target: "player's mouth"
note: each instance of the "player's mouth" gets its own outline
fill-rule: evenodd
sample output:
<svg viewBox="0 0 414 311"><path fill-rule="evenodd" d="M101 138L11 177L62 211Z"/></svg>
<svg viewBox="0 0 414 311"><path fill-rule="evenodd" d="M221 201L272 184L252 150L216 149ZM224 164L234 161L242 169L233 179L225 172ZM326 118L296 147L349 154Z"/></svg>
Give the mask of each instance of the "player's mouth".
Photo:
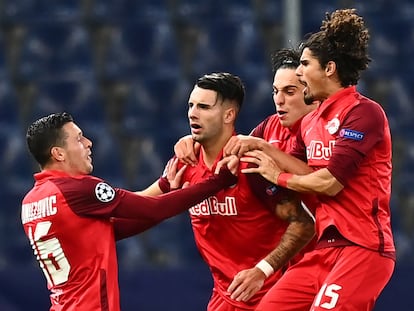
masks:
<svg viewBox="0 0 414 311"><path fill-rule="evenodd" d="M277 112L277 116L278 114L279 118L283 118L284 115L288 113L287 112L282 110L278 110Z"/></svg>
<svg viewBox="0 0 414 311"><path fill-rule="evenodd" d="M306 81L299 79L299 82L304 86L306 87L303 89L304 96L305 95L309 94L308 93L308 85Z"/></svg>
<svg viewBox="0 0 414 311"><path fill-rule="evenodd" d="M196 133L200 132L201 128L202 128L199 124L193 123L190 124L190 125L192 133Z"/></svg>

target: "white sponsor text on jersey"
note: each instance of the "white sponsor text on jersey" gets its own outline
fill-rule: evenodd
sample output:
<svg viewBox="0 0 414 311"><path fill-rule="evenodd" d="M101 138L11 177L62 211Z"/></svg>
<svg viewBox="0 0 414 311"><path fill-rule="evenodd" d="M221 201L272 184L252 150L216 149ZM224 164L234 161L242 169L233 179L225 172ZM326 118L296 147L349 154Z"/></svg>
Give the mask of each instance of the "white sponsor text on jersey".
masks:
<svg viewBox="0 0 414 311"><path fill-rule="evenodd" d="M236 201L234 197L230 197L226 196L223 203L218 201L217 197L212 196L207 199L189 209L190 214L195 216L202 215L216 215L229 216L233 216L237 215Z"/></svg>
<svg viewBox="0 0 414 311"><path fill-rule="evenodd" d="M317 160L328 160L330 159L332 155L332 151L335 144L335 140L330 140L328 144L328 146L325 146L323 141L311 140L307 148L307 157L309 161L310 159Z"/></svg>

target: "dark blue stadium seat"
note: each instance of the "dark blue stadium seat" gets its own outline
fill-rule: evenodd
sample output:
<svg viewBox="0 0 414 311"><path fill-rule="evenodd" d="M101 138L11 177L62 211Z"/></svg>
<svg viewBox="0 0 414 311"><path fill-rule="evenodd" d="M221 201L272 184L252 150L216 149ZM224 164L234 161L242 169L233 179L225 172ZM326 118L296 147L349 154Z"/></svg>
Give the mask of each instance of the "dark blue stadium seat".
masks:
<svg viewBox="0 0 414 311"><path fill-rule="evenodd" d="M178 22L182 22L188 24L195 24L199 25L209 21L210 19L215 17L217 12L214 1L204 1L198 2L191 0L179 0L173 8L172 6L173 18Z"/></svg>
<svg viewBox="0 0 414 311"><path fill-rule="evenodd" d="M2 23L12 23L25 21L31 17L34 11L35 4L36 0L2 0L0 7L0 19Z"/></svg>
<svg viewBox="0 0 414 311"><path fill-rule="evenodd" d="M134 0L119 0L121 9L120 15L121 14L123 20L150 21L154 23L158 23L161 21L167 21L170 15L168 4L168 0L142 0L138 1Z"/></svg>
<svg viewBox="0 0 414 311"><path fill-rule="evenodd" d="M4 42L4 38L2 34L0 34L0 78L4 79L5 77L6 79L7 71L6 65L7 67L6 60L6 48Z"/></svg>
<svg viewBox="0 0 414 311"><path fill-rule="evenodd" d="M246 19L250 20L254 18L253 1L247 0L228 0L224 1L218 0L201 1L183 0L178 0L172 8L174 17L186 23L196 24L200 25L218 17L224 19L235 22L245 21Z"/></svg>
<svg viewBox="0 0 414 311"><path fill-rule="evenodd" d="M20 121L19 116L19 104L17 96L15 91L13 87L9 82L10 81L4 78L0 80L0 123L18 125Z"/></svg>
<svg viewBox="0 0 414 311"><path fill-rule="evenodd" d="M215 19L199 28L200 35L199 40L195 42L195 47L196 51L193 60L192 66L198 75L214 71L226 71L241 75L245 71L249 71L252 73L257 74L263 67L266 56L264 41L255 23L249 20L243 21L236 23L229 20L221 19Z"/></svg>
<svg viewBox="0 0 414 311"><path fill-rule="evenodd" d="M267 24L272 24L281 23L283 20L283 5L282 1L277 1L268 0L264 1L259 1L255 4L256 16L257 20L261 22L263 22Z"/></svg>
<svg viewBox="0 0 414 311"><path fill-rule="evenodd" d="M136 79L130 85L130 89L128 97L125 103L125 107L122 121L125 135L136 136L141 136L145 137L154 134L159 122L158 116L160 115L160 104L154 95L154 89L152 89L146 85L146 80L140 80Z"/></svg>
<svg viewBox="0 0 414 311"><path fill-rule="evenodd" d="M135 65L131 69L140 75L141 70L148 74L155 71L165 75L177 73L179 61L178 56L178 48L176 42L175 34L170 24L166 22L160 21L157 23L136 21L126 23L122 25L122 39L126 48L135 61Z"/></svg>
<svg viewBox="0 0 414 311"><path fill-rule="evenodd" d="M47 20L72 21L80 17L81 10L79 1L75 0L62 0L58 1L40 0L3 0L2 2L0 15L4 22L29 24L35 21L49 19Z"/></svg>
<svg viewBox="0 0 414 311"><path fill-rule="evenodd" d="M92 156L94 168L94 175L106 180L114 186L119 187L124 187L126 186L123 169L122 147L120 142L109 129L109 125L97 120L90 120L88 121L80 119L75 119L75 121L82 128L84 135L92 141Z"/></svg>
<svg viewBox="0 0 414 311"><path fill-rule="evenodd" d="M314 2L306 1L302 2L302 7L301 9L303 18L302 21L302 34L304 35L310 33L318 32L320 30L321 22L325 17L325 12L333 12L337 7L334 1L323 0L325 1L320 1Z"/></svg>
<svg viewBox="0 0 414 311"><path fill-rule="evenodd" d="M175 40L174 34L169 24L164 22L156 23L145 21L131 21L131 20L112 28L110 42L108 44L103 66L98 74L100 79L107 79L112 80L129 78L130 79L139 76L144 76L149 77L159 75L176 75L179 69L178 50Z"/></svg>
<svg viewBox="0 0 414 311"><path fill-rule="evenodd" d="M66 80L42 80L37 83L37 95L33 103L37 116L47 115L54 112L65 111L69 112L78 120L84 123L89 122L104 122L105 118L105 110L103 100L99 94L99 90L93 80L86 79L82 80L76 80L68 79Z"/></svg>
<svg viewBox="0 0 414 311"><path fill-rule="evenodd" d="M79 24L63 22L58 22L46 20L42 20L31 24L27 29L27 37L22 48L22 54L18 72L18 78L22 80L54 79L65 77L80 77L91 74L93 70L92 65L92 52L87 31Z"/></svg>
<svg viewBox="0 0 414 311"><path fill-rule="evenodd" d="M254 13L255 15L254 6L254 1L246 0L232 0L222 1L214 1L214 6L217 12L221 12L223 18L224 18L235 23L242 22L248 20L252 20L255 18Z"/></svg>
<svg viewBox="0 0 414 311"><path fill-rule="evenodd" d="M30 157L27 150L25 138L25 134L26 128L24 128L19 124L11 124L13 123L6 124L2 122L0 125L0 137L2 144L0 158L2 164L1 169L1 174L5 181L2 185L11 195L18 195L28 190L33 183L32 174L38 170L34 162ZM13 206L4 206L4 208L9 208L14 209Z"/></svg>
<svg viewBox="0 0 414 311"><path fill-rule="evenodd" d="M122 1L104 0L90 0L85 2L83 6L82 13L83 18L86 23L91 25L112 23L116 23L122 20Z"/></svg>
<svg viewBox="0 0 414 311"><path fill-rule="evenodd" d="M272 95L272 81L264 76L259 77L245 76L243 80L246 88L246 93L245 100L236 124L237 131L243 134L247 134L257 125L268 116L275 113L275 108Z"/></svg>
<svg viewBox="0 0 414 311"><path fill-rule="evenodd" d="M32 13L34 20L43 19L59 21L74 21L78 20L81 16L81 1L75 0L61 0L57 1L41 0L34 0L34 9Z"/></svg>

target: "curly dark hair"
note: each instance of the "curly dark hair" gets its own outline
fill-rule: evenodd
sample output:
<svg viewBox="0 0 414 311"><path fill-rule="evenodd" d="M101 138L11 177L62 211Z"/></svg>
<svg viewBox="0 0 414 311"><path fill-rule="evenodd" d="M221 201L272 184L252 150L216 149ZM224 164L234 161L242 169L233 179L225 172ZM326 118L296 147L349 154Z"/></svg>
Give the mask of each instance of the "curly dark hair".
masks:
<svg viewBox="0 0 414 311"><path fill-rule="evenodd" d="M318 59L321 66L324 68L329 61L334 61L336 64L339 78L342 86L344 87L357 84L362 71L368 68L368 65L371 60L368 55L368 50L369 32L364 23L363 18L356 13L356 9L341 9L330 13L326 13L326 18L322 22L319 32L312 34L301 46L301 50L308 48L314 56Z"/></svg>

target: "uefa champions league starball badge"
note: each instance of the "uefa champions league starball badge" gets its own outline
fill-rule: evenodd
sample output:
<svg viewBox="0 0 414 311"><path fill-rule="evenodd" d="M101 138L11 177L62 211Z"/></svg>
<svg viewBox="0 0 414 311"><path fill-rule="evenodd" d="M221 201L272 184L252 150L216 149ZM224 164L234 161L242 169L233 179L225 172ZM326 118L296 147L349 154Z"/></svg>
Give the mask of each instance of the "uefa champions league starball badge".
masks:
<svg viewBox="0 0 414 311"><path fill-rule="evenodd" d="M115 196L115 190L110 186L107 183L101 182L97 184L95 188L95 193L98 200L102 202L109 202L113 200Z"/></svg>

